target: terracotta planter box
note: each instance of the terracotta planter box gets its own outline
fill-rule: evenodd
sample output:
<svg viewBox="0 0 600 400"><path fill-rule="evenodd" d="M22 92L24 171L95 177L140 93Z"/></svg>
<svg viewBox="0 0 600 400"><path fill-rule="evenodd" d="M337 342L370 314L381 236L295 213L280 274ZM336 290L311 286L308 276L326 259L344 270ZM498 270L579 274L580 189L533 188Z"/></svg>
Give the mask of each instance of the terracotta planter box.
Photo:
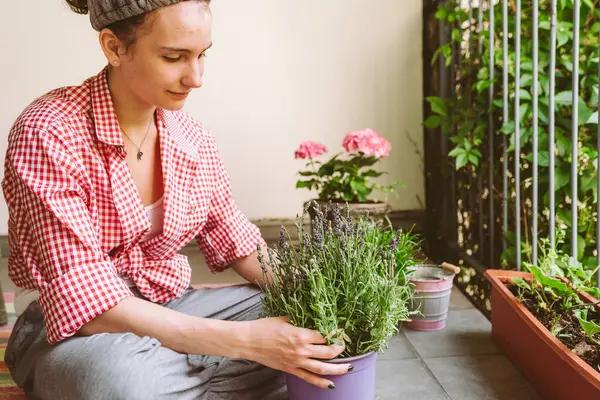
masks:
<svg viewBox="0 0 600 400"><path fill-rule="evenodd" d="M500 349L526 377L544 399L558 399L562 400L581 399L600 399L600 373L576 355L546 329L536 318L505 286L514 276L531 280L530 273L499 270L488 270L485 275L492 285L491 301L492 305L491 319L492 325L492 340ZM580 293L580 297L587 302L595 302L593 298L585 293Z"/></svg>

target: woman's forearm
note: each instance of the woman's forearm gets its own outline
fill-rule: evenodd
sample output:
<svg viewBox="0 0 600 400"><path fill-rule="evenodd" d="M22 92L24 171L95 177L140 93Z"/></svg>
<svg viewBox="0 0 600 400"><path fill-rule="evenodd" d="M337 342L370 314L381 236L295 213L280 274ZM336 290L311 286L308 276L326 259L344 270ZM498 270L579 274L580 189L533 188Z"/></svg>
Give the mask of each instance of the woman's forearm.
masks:
<svg viewBox="0 0 600 400"><path fill-rule="evenodd" d="M116 306L100 315L84 325L77 334L81 336L88 336L99 333L121 333L130 332L140 336L147 336L156 338L166 347L178 352L186 354L199 354L232 357L238 356L229 343L235 340L235 332L241 327L240 322L201 318L184 314L136 297L130 297L123 300Z"/></svg>
<svg viewBox="0 0 600 400"><path fill-rule="evenodd" d="M258 250L246 257L233 262L232 267L236 273L251 283L256 285L263 286L265 279L260 263L258 260ZM269 265L264 265L267 269L267 281L269 284L272 280L271 269ZM264 260L270 260L266 248L262 248L261 250Z"/></svg>

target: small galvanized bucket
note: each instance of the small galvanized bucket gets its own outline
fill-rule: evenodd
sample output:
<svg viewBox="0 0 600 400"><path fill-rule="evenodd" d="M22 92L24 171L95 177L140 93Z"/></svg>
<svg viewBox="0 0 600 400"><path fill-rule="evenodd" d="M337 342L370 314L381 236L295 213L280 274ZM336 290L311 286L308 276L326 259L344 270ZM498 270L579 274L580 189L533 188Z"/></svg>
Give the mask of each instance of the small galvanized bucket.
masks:
<svg viewBox="0 0 600 400"><path fill-rule="evenodd" d="M435 331L445 328L451 292L454 276L460 271L459 267L446 263L440 265L418 265L411 268L412 272L409 276L409 280L415 285L416 292L411 302L410 309L418 312L412 315L412 321L408 322L407 326L412 329L422 331Z"/></svg>

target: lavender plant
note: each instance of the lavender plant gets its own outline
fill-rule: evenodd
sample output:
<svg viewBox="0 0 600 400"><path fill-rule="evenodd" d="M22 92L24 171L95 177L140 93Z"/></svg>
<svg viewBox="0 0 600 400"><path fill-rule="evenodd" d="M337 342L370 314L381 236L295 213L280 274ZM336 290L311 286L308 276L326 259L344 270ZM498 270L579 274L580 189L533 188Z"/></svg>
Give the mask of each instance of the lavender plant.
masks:
<svg viewBox="0 0 600 400"><path fill-rule="evenodd" d="M345 351L339 357L357 356L373 351L381 352L386 349L389 339L398 329L398 322L409 320L410 314L407 306L413 294L413 285L407 281L408 267L416 262L415 256L419 246L414 235L400 231L394 232L391 226L383 227L367 216L351 217L347 206L344 213L338 203L333 205L333 219L327 220L316 202L311 202L305 208L296 225L300 242L293 245L285 228L281 229L279 246L268 248L269 258L260 257L264 278L272 284L264 288L263 308L266 315L272 317L287 316L295 326L318 330L331 343L345 342ZM304 230L304 221L309 207L314 207L316 213L310 233Z"/></svg>

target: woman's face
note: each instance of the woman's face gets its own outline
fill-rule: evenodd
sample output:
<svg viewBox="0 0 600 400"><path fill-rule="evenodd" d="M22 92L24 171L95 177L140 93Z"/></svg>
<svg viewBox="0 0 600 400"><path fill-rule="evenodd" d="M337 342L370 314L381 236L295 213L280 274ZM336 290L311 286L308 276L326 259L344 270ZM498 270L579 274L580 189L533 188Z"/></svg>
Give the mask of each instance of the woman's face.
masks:
<svg viewBox="0 0 600 400"><path fill-rule="evenodd" d="M124 83L136 99L151 106L172 110L177 110L182 108L191 90L202 86L205 52L212 44L211 32L212 26L212 16L209 8L204 2L184 1L174 5L161 8L153 13L139 31L135 42L126 50L121 51L119 57L119 72Z"/></svg>

